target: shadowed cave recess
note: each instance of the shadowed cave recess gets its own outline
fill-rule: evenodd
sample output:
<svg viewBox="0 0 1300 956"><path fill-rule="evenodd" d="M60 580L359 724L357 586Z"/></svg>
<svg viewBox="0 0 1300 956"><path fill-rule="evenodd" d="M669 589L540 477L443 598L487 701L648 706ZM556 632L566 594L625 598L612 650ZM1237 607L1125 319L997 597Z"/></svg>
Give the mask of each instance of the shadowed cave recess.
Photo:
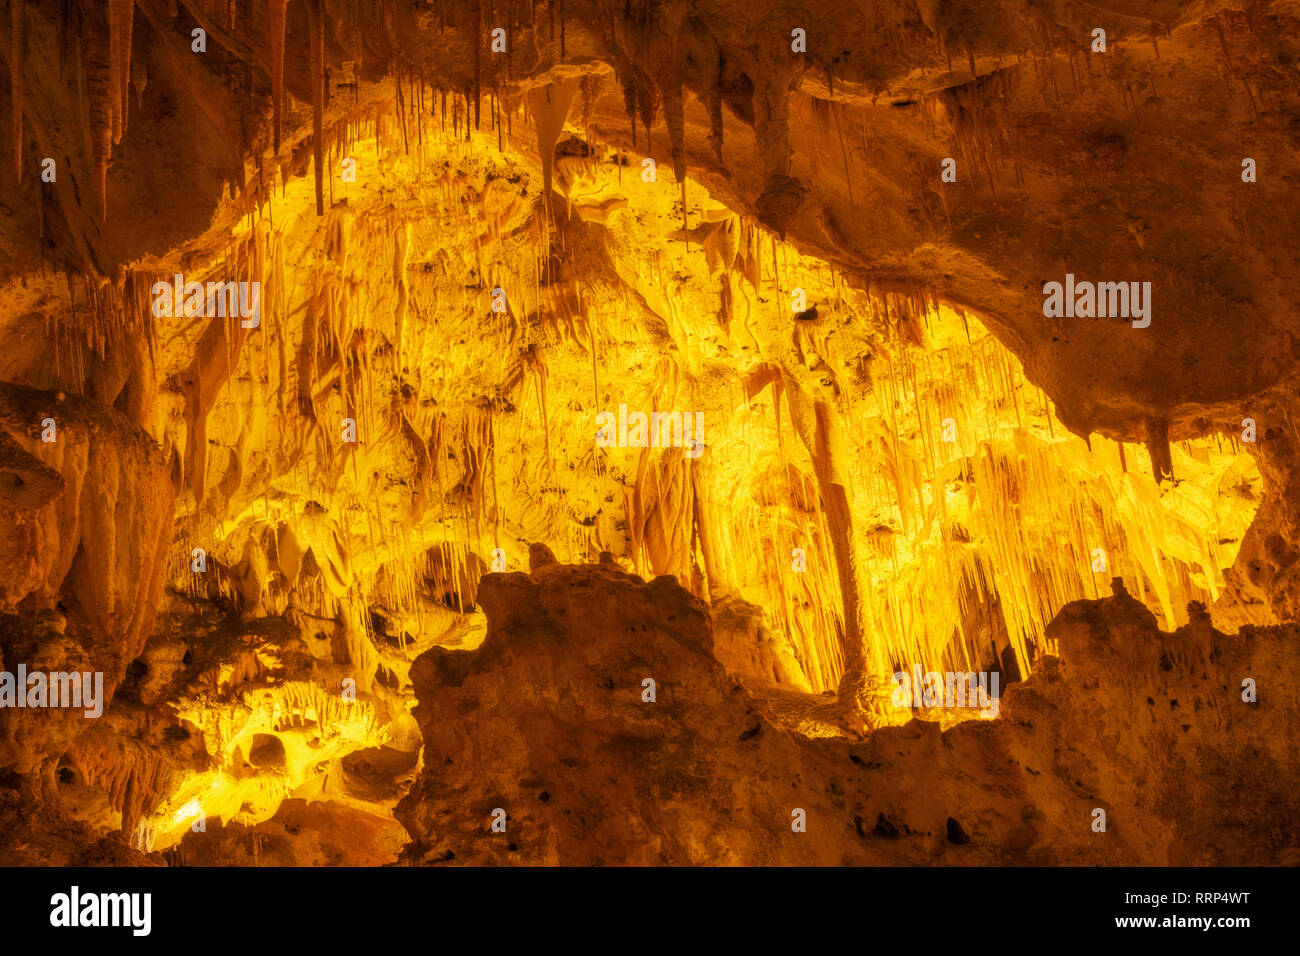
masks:
<svg viewBox="0 0 1300 956"><path fill-rule="evenodd" d="M730 3L723 0L8 0L0 26L0 248L0 863L121 865L644 864L1300 864L1300 693L1286 663L1300 624L1296 181L1300 173L1300 6L1286 0L1137 0L1115 7L1068 0L884 0Z"/></svg>

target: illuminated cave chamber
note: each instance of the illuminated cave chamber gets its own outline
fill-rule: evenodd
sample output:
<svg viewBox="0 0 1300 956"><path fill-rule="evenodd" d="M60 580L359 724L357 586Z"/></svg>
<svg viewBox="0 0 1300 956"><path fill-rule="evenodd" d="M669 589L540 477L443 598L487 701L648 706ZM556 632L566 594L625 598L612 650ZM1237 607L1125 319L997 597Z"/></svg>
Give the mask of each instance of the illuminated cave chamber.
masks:
<svg viewBox="0 0 1300 956"><path fill-rule="evenodd" d="M666 11L667 27L648 14L611 42L571 10L567 41L511 25L544 52L472 66L404 50L402 37L456 37L468 12L383 5L390 20L360 20L344 3L149 5L134 52L151 81L90 39L91 68L140 85L93 90L93 179L76 183L102 208L58 207L59 271L30 267L4 314L0 539L16 572L2 586L6 665L13 659L104 668L113 699L87 727L54 713L20 725L1 713L4 766L22 777L23 814L46 806L78 837L46 836L45 852L138 863L1099 862L1075 812L1134 794L1153 817L1120 832L1128 862L1200 861L1167 819L1216 813L1209 796L1239 765L1205 760L1213 784L1149 798L1153 753L1203 754L1265 740L1270 760L1295 710L1228 711L1242 675L1269 674L1295 618L1290 398L1283 352L1243 333L1229 348L1194 307L1210 300L1198 262L1170 265L1196 229L1139 233L1143 252L1118 242L1092 219L1091 184L1064 158L1089 135L1102 156L1087 173L1125 177L1123 151L1088 126L1072 127L1041 161L1015 139L1038 128L1076 61L1014 67L971 50L968 77L953 73L957 27L905 16L894 79L742 70L719 52L728 43ZM167 228L147 238L125 223L145 174L169 169L153 139L173 134L171 99L194 95L182 51L141 46L202 21L231 76L254 69L255 133L232 121L244 103L218 100L199 142L173 140L192 181L203 185ZM1147 331L1116 319L1064 327L1043 318L1034 288L1071 252L1081 275L1157 274L1154 324ZM1008 711L898 705L894 673L998 673ZM1155 55L1075 82L1096 108L1121 110ZM820 823L808 842L774 845L793 793ZM260 290L258 317L210 312L228 282ZM1073 203L1080 236L1068 242L1022 210ZM1233 320L1256 336L1281 338L1232 286ZM510 807L512 839L483 849L486 813ZM1207 861L1261 848L1225 824ZM937 194L926 170L959 156L960 188ZM1202 49L1201 24L1166 44L1167 63ZM32 429L53 414L66 444L44 448ZM1222 280L1273 286L1254 259ZM660 34L679 36L689 65L674 74ZM23 323L41 316L41 349L25 343ZM32 36L53 43L55 26L36 16Z"/></svg>
<svg viewBox="0 0 1300 956"><path fill-rule="evenodd" d="M567 148L554 168L561 194L543 215L538 164L478 133L467 140L426 114L418 146L402 150L386 117L380 139L351 139L346 153L378 174L338 190L328 215L316 218L310 176L287 181L198 272L200 279L230 266L268 291L257 333L214 322L196 382L178 368L161 394L167 442L186 483L171 566L172 608L205 598L240 615L193 650L195 624L174 617L140 660L170 672L169 694L147 670L140 678L203 743L187 765L151 768L149 799L117 807L140 848L175 848L199 817L257 828L291 798L340 802L380 816L399 788L352 780L343 760L356 753L413 755L411 661L433 645L474 649L485 631L475 592L485 572L528 570L542 544L562 563L598 563L602 553L646 579L669 574L712 607L716 655L747 683L821 695L838 689L854 620L874 692L864 726L906 722L914 712L888 703L893 671L1000 671L1004 684L1029 675L1048 621L1070 600L1106 595L1117 576L1172 628L1185 623L1188 601L1215 602L1261 496L1259 470L1234 440L1220 436L1172 444L1173 479L1157 483L1145 447L1071 435L1013 356L970 314L915 296L860 288L687 184L688 241L682 240L679 190L629 174L618 151ZM597 442L598 414L620 408L702 418L702 449L671 445L671 424L642 448ZM72 763L87 784L111 788L123 771L91 744L76 743ZM796 723L807 734L844 734L842 720L818 698ZM203 405L203 371L225 354L230 372ZM816 318L791 318L792 289L815 305ZM915 714L947 723L962 716L940 708ZM340 699L344 680L356 681L357 702ZM505 290L507 309L492 311L491 291ZM206 571L194 573L194 548L206 550ZM358 441L344 442L344 419L355 421Z"/></svg>

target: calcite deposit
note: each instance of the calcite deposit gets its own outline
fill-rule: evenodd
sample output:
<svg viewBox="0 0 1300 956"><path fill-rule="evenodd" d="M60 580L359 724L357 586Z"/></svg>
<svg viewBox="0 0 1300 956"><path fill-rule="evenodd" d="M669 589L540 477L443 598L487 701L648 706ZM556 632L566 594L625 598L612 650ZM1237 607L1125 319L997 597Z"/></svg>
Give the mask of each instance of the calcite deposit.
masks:
<svg viewBox="0 0 1300 956"><path fill-rule="evenodd" d="M0 21L0 623L0 863L185 865L580 864L1296 864L1297 698L1285 664L1300 623L1300 451L1297 334L1300 10L1289 0L1133 0L1121 9L1073 0L874 0L830 2L349 0L9 0ZM65 706L64 690L99 687L95 706Z"/></svg>

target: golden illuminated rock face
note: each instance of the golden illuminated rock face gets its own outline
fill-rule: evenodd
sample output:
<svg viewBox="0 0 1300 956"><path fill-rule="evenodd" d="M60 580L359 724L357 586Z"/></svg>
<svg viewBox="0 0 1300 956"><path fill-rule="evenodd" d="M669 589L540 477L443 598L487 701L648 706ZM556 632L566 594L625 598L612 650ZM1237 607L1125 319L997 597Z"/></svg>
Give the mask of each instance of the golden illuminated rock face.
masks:
<svg viewBox="0 0 1300 956"><path fill-rule="evenodd" d="M1295 733L1296 700L1247 701L1241 682L1278 674L1299 615L1293 296L1296 241L1284 183L1295 180L1295 11L1281 2L1220 9L1166 1L1104 15L1084 5L892 3L741 10L708 2L481 10L482 5L198 0L77 5L71 20L18 0L2 38L10 106L0 278L0 660L4 671L103 673L103 712L0 705L0 763L14 792L1 811L37 836L2 845L4 862L375 863L1287 863L1299 818L1281 745ZM1248 771L1232 748L1264 734L1270 785L1239 817L1216 816L1215 788ZM1093 809L1141 808L1141 831L1102 845L1087 823ZM1080 767L1051 766L1054 733L1077 736ZM952 674L997 680L992 696L952 696ZM1252 813L1270 819L1275 837L1232 837ZM1211 753L1218 783L1187 777ZM61 61L77 84L33 67Z"/></svg>

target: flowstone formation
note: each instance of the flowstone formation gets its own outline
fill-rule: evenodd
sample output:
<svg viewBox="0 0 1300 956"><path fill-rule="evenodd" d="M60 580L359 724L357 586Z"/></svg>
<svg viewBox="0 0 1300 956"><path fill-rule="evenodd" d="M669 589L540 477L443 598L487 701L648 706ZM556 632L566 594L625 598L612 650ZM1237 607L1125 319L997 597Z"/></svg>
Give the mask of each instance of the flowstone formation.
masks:
<svg viewBox="0 0 1300 956"><path fill-rule="evenodd" d="M873 0L856 5L577 0L523 4L325 0L8 0L1 28L0 218L0 862L276 865L423 863L1295 863L1295 708L1282 665L1300 615L1300 438L1296 389L1297 10L1290 2L1141 0L1117 12L1082 3Z"/></svg>

